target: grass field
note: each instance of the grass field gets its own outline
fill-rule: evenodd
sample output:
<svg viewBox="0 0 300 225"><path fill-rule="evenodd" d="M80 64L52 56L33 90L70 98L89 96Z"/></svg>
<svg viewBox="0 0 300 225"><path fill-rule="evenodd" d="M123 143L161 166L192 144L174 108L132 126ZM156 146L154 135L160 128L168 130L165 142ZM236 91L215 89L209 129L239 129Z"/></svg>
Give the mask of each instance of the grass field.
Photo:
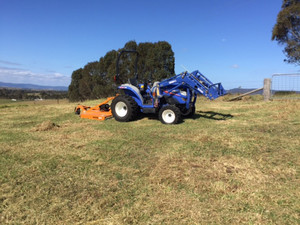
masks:
<svg viewBox="0 0 300 225"><path fill-rule="evenodd" d="M30 102L13 103L3 102L0 106L0 153L0 224L7 224L300 224L300 101L280 101L264 102L254 97L250 97L245 100L236 102L227 102L220 99L212 102L202 99L198 102L196 116L192 119L186 119L180 124L172 126L163 125L156 118L142 118L134 122L120 123L113 119L102 122L81 119L73 113L74 103L50 101L34 103ZM94 105L99 101L84 103Z"/></svg>

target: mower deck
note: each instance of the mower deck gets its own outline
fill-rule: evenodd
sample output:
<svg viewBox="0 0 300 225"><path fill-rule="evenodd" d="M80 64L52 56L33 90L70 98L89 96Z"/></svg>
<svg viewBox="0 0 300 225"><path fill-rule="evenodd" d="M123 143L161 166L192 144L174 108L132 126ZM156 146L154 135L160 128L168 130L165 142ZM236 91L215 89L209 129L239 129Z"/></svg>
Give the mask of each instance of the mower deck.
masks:
<svg viewBox="0 0 300 225"><path fill-rule="evenodd" d="M93 107L86 106L82 105L78 105L74 110L76 114L80 115L81 118L91 119L95 120L99 120L102 121L113 117L110 107L108 103L109 102L113 100L116 96L112 97L107 98L104 102L103 102Z"/></svg>

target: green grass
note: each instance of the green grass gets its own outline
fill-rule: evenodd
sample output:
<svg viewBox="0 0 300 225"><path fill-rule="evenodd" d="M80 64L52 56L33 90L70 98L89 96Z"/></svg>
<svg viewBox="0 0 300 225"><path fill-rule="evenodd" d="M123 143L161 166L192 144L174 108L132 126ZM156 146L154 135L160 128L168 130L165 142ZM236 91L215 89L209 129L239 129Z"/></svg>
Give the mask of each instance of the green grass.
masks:
<svg viewBox="0 0 300 225"><path fill-rule="evenodd" d="M201 98L197 106L197 111L194 119L185 119L182 123L172 126L163 125L154 117L144 118L128 123L120 123L112 119L104 122L81 119L72 112L76 104L65 102L48 101L41 103L0 103L0 147L0 224L242 224L300 224L300 185L299 181L300 149L300 101L280 101L264 102L258 97L252 97L239 102L226 102L221 99L211 102ZM91 101L83 104L93 106L100 101Z"/></svg>

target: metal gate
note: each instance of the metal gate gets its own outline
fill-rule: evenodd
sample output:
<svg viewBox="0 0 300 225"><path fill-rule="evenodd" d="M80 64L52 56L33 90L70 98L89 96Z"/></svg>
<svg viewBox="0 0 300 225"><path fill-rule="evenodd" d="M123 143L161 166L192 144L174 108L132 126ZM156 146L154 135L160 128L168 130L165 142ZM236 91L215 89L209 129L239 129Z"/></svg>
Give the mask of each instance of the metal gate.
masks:
<svg viewBox="0 0 300 225"><path fill-rule="evenodd" d="M272 75L271 92L271 98L274 99L300 99L300 73L296 73L292 74L276 74Z"/></svg>

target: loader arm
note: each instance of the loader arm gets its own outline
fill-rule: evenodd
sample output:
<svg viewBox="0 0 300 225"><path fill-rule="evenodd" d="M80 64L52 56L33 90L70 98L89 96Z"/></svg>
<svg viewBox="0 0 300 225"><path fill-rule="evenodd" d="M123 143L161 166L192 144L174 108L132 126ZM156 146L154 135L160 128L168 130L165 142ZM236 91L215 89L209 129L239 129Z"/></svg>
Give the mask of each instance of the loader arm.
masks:
<svg viewBox="0 0 300 225"><path fill-rule="evenodd" d="M169 93L175 93L182 89L188 90L193 92L197 95L203 95L207 98L211 100L215 99L226 94L226 92L221 83L213 83L207 78L197 70L191 73L185 72L160 82L159 87L161 92L167 89Z"/></svg>

